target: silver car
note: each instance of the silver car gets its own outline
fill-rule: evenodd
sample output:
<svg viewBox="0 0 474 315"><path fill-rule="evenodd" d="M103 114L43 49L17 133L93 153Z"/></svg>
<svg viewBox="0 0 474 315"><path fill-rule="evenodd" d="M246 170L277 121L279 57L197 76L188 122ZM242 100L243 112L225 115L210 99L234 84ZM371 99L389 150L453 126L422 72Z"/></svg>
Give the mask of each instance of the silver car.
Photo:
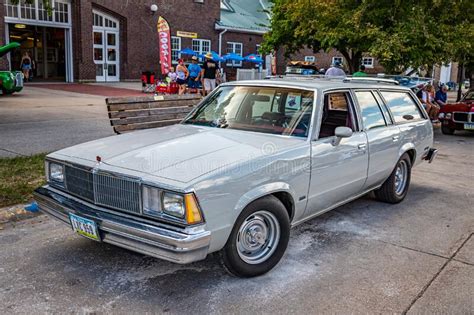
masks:
<svg viewBox="0 0 474 315"><path fill-rule="evenodd" d="M372 191L379 200L390 203L400 203L407 194L410 182L411 168L424 160L432 161L437 152L433 147L433 129L426 113L412 91L386 80L355 79L282 79L230 83L222 85L200 103L180 124L130 133L98 140L67 148L47 155L46 165L48 184L36 190L35 198L42 211L67 224L77 233L96 241L102 241L148 255L183 264L204 259L210 253L219 252L226 269L235 275L246 277L261 275L274 267L283 256L289 240L290 228Z"/></svg>

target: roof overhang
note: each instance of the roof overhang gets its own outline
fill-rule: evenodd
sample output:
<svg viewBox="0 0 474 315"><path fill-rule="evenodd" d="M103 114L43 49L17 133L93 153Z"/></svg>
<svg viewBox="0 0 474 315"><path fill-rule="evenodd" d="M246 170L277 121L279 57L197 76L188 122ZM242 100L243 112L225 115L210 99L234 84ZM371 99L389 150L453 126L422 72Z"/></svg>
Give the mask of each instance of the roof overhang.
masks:
<svg viewBox="0 0 474 315"><path fill-rule="evenodd" d="M242 33L251 34L263 35L267 33L269 31L265 30L260 30L241 28L229 26L221 25L218 23L215 24L215 29L218 30L226 30L230 32Z"/></svg>

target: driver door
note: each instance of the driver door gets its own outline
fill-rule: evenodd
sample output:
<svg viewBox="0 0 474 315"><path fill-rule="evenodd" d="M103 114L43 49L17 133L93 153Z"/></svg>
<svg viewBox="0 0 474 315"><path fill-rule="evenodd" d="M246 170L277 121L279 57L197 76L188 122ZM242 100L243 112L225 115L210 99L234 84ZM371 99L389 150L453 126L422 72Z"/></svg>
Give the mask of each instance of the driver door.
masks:
<svg viewBox="0 0 474 315"><path fill-rule="evenodd" d="M367 177L368 165L368 144L366 134L360 130L357 116L350 92L346 90L328 92L324 94L320 108L318 118L316 139L311 142L311 176L306 215L315 215L343 202L348 199L361 193ZM334 134L335 128L340 127L350 127L353 132L352 136L340 139L339 144Z"/></svg>

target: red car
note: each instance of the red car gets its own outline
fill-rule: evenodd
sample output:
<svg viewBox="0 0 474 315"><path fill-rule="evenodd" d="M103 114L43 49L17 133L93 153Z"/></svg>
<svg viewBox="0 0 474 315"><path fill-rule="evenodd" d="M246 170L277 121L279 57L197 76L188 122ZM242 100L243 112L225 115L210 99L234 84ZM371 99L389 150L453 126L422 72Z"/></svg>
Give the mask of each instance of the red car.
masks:
<svg viewBox="0 0 474 315"><path fill-rule="evenodd" d="M439 115L439 119L441 122L442 129L442 133L452 135L457 130L465 130L474 131L474 90L470 90L463 97L460 102L452 104L448 104L441 109Z"/></svg>

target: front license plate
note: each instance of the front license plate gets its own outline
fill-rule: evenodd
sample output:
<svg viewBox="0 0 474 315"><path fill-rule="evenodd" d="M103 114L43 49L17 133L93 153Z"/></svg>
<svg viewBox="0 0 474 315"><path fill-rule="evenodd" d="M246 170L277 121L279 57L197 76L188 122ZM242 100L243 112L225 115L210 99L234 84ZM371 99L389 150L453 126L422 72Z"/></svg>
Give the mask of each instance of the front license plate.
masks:
<svg viewBox="0 0 474 315"><path fill-rule="evenodd" d="M85 237L98 241L100 241L97 225L94 221L87 219L84 218L70 213L69 215L71 224L74 231L78 234Z"/></svg>
<svg viewBox="0 0 474 315"><path fill-rule="evenodd" d="M464 125L464 129L467 130L474 130L474 123L465 123Z"/></svg>

